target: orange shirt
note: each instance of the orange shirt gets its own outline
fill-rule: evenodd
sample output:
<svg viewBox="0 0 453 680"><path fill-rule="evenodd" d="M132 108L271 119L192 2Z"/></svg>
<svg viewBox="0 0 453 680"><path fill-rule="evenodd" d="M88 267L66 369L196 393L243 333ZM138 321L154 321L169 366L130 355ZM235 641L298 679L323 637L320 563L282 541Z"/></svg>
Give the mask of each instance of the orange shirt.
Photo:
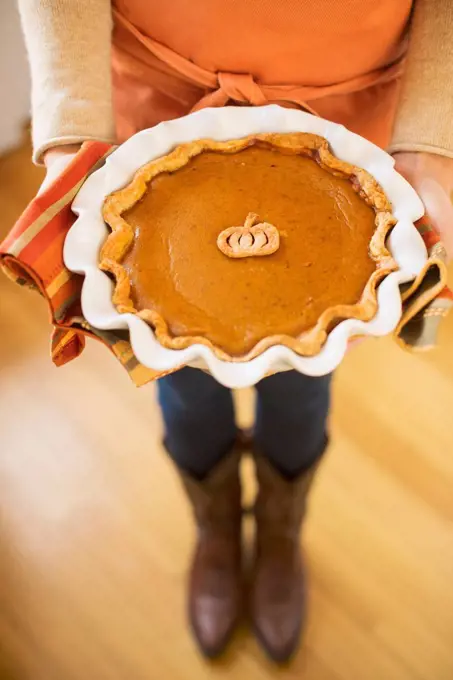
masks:
<svg viewBox="0 0 453 680"><path fill-rule="evenodd" d="M114 7L113 65L115 106L119 136L122 140L138 130L187 113L194 108L239 103L263 104L271 102L303 107L344 125L382 146L388 145L395 112L406 44L405 36L413 0L223 0L168 0L163 4L155 0L116 0Z"/></svg>

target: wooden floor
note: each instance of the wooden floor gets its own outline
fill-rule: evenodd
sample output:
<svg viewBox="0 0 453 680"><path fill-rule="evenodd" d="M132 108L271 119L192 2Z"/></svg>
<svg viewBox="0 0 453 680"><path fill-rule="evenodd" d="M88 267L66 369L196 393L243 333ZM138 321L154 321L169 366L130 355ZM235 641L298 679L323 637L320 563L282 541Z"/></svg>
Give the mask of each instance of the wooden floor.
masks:
<svg viewBox="0 0 453 680"><path fill-rule="evenodd" d="M111 356L101 346L91 343L78 361L58 370L48 361L49 331L44 302L0 277L0 680L197 680L210 679L261 680L278 676L296 680L453 680L453 315L443 327L442 346L435 354L412 356L402 352L390 340L366 342L351 353L337 375L333 420L334 440L314 491L305 540L311 577L310 618L302 649L291 668L279 671L266 661L244 626L224 660L211 666L199 658L184 621L184 579L193 533L187 507L171 467L159 444L161 427L152 386L137 390ZM6 232L40 182L40 172L29 165L27 148L0 162L0 236ZM250 419L252 397L246 392L237 396L241 420Z"/></svg>

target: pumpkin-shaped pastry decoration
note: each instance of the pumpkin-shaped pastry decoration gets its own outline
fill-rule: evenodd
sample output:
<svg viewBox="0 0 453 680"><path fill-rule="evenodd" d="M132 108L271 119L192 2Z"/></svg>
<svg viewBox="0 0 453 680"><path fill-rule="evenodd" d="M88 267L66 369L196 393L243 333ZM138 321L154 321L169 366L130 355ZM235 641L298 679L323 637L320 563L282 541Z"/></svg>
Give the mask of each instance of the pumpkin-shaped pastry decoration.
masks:
<svg viewBox="0 0 453 680"><path fill-rule="evenodd" d="M224 230L220 233L217 239L217 245L220 251L228 257L233 258L241 258L270 255L278 250L280 243L280 236L276 227L269 223L263 222L259 222L259 216L254 213L248 213L243 227L231 227Z"/></svg>

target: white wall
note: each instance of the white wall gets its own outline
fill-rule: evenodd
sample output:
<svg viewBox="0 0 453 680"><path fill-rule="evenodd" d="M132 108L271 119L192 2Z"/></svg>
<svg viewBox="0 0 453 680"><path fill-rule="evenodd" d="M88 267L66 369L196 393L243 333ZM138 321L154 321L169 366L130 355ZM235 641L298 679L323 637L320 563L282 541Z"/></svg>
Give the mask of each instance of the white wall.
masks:
<svg viewBox="0 0 453 680"><path fill-rule="evenodd" d="M0 0L0 143L0 154L18 145L21 140L24 125L29 117L29 95L30 85L27 61L16 4L16 0Z"/></svg>

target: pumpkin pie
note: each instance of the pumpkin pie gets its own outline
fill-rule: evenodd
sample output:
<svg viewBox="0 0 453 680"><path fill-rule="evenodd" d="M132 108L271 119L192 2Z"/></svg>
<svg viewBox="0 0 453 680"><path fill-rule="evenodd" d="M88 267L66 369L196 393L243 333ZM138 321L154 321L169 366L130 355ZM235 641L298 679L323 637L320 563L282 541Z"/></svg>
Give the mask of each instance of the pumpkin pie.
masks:
<svg viewBox="0 0 453 680"><path fill-rule="evenodd" d="M110 231L100 253L99 266L114 279L113 302L119 312L137 314L151 325L159 342L167 348L181 349L198 342L209 346L223 360L242 361L251 359L274 344L284 344L301 355L312 356L320 351L330 331L342 320L351 318L369 321L377 311L377 287L384 277L398 267L385 246L387 234L395 223L391 205L379 184L367 171L336 158L325 138L309 133L261 134L224 142L200 140L178 146L172 152L141 167L128 185L105 198L102 212Z"/></svg>

